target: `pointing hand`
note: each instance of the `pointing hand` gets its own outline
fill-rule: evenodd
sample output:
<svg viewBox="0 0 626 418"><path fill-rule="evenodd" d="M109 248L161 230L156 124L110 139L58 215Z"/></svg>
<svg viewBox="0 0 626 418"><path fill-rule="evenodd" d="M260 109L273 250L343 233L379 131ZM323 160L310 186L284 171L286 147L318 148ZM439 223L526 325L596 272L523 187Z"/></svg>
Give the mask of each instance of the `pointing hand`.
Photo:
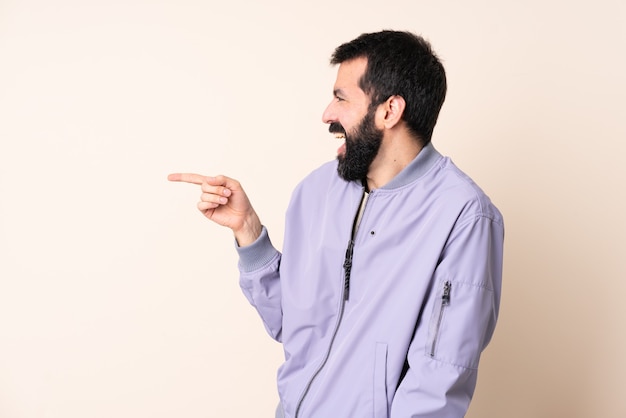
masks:
<svg viewBox="0 0 626 418"><path fill-rule="evenodd" d="M201 192L200 200L197 205L198 209L209 219L232 230L239 245L244 246L250 244L256 240L261 232L261 223L246 194L238 181L222 175L214 177L191 173L173 173L168 176L169 181L190 183L201 186Z"/></svg>

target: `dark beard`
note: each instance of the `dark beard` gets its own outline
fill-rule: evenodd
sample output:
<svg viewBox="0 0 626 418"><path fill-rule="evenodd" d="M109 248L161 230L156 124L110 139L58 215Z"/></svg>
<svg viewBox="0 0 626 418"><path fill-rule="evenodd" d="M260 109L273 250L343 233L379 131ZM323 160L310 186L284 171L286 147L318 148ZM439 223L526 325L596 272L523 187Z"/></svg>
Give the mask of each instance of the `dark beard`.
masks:
<svg viewBox="0 0 626 418"><path fill-rule="evenodd" d="M343 156L337 156L338 162L337 170L340 177L347 181L365 180L370 166L377 154L381 145L384 131L376 129L374 121L374 116L375 112L371 109L364 117L352 134L346 134L346 150ZM331 125L331 133L333 128Z"/></svg>

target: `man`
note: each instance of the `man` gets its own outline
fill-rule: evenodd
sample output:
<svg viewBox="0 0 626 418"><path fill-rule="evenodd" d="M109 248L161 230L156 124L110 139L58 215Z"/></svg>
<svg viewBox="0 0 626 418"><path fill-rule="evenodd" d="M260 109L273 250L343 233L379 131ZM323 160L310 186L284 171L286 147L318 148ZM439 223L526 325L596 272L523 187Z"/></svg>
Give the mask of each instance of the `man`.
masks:
<svg viewBox="0 0 626 418"><path fill-rule="evenodd" d="M384 31L363 35L336 48L330 62L339 65L333 99L322 116L330 131L346 141L338 150L337 161L326 163L306 177L295 189L286 216L285 238L282 254L272 246L267 233L239 183L225 176L207 177L196 174L171 174L168 179L199 184L202 192L198 208L208 218L233 230L240 258L240 283L246 297L256 307L270 335L284 344L285 360L278 373L280 408L285 417L359 418L364 417L463 417L475 388L479 358L493 333L499 307L502 263L503 217L477 185L431 145L430 139L447 89L444 69L425 39L406 32Z"/></svg>

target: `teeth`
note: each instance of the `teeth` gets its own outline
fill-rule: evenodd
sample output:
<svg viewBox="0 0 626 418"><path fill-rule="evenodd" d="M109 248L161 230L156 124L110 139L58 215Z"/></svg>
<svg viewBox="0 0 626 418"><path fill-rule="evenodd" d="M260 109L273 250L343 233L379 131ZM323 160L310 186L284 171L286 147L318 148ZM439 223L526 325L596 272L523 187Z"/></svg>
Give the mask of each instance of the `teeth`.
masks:
<svg viewBox="0 0 626 418"><path fill-rule="evenodd" d="M345 139L345 135L341 133L334 133L335 138L340 139Z"/></svg>

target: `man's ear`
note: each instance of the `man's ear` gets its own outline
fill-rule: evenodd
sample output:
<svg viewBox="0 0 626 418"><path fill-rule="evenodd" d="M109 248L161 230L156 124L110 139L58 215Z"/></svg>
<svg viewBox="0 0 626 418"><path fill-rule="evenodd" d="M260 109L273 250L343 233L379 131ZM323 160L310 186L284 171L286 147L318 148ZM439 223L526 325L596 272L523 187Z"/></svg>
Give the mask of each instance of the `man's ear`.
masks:
<svg viewBox="0 0 626 418"><path fill-rule="evenodd" d="M388 98L385 102L381 104L379 108L380 114L381 119L379 119L381 123L386 129L390 129L397 125L401 121L403 113L405 109L406 105L405 101L403 97L397 95L393 95Z"/></svg>

